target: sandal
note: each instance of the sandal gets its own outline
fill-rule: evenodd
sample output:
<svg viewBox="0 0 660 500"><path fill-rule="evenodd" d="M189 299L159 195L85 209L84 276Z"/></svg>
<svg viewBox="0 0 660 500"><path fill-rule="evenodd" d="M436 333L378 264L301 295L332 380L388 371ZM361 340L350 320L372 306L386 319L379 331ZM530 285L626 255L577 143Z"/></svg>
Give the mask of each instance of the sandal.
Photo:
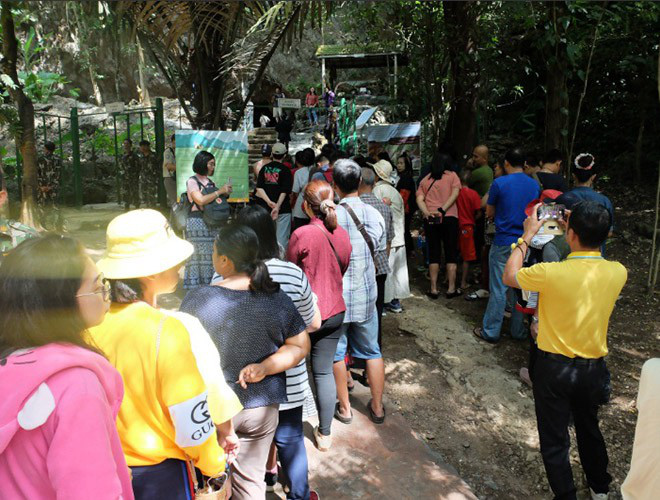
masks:
<svg viewBox="0 0 660 500"><path fill-rule="evenodd" d="M428 291L426 294L428 297L434 300L438 299L440 294L437 292Z"/></svg>
<svg viewBox="0 0 660 500"><path fill-rule="evenodd" d="M483 336L483 328L481 327L475 327L473 330L473 335L480 340L491 344L496 344L500 341L498 340L491 340Z"/></svg>
<svg viewBox="0 0 660 500"><path fill-rule="evenodd" d="M453 292L449 293L449 292L446 293L446 297L447 299L451 299L456 297L462 295L462 290L459 288L458 288Z"/></svg>
<svg viewBox="0 0 660 500"><path fill-rule="evenodd" d="M383 406L383 416L377 416L373 410L371 405L372 401L373 400L369 400L367 406L369 413L369 417L372 422L376 424L383 424L385 420L386 412L384 405Z"/></svg>
<svg viewBox="0 0 660 500"><path fill-rule="evenodd" d="M487 298L489 297L489 291L488 291L484 289L480 289L478 290L470 293L466 295L465 300L470 301L474 301Z"/></svg>
<svg viewBox="0 0 660 500"><path fill-rule="evenodd" d="M340 410L340 406L338 402L337 401L335 409L334 416L337 420L344 424L348 424L352 423L353 418L353 414L351 409L351 416L349 417L345 417L341 415Z"/></svg>

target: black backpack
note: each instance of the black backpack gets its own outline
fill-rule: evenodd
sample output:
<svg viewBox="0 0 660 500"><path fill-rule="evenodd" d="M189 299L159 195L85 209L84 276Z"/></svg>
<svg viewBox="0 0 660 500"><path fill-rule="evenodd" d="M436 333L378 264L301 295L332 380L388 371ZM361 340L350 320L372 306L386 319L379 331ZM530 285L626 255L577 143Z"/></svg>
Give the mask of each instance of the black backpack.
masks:
<svg viewBox="0 0 660 500"><path fill-rule="evenodd" d="M219 198L223 201L220 203L214 201L204 206L203 208L198 206L198 208L203 214L203 220L209 229L216 229L225 225L229 218L231 212L227 196L225 194ZM203 186L196 177L193 177L197 183L203 195L211 194L219 189L210 179L206 187Z"/></svg>

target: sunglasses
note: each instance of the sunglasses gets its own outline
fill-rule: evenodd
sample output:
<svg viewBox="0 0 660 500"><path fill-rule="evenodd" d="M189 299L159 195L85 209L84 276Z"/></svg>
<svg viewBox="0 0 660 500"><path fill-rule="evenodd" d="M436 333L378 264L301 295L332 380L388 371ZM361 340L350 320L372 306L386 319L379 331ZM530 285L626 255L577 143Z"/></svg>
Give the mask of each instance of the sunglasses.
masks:
<svg viewBox="0 0 660 500"><path fill-rule="evenodd" d="M96 295L101 294L103 301L109 301L111 297L111 288L110 281L103 276L101 273L98 278L101 284L95 291L81 294L77 294L76 297L80 297Z"/></svg>

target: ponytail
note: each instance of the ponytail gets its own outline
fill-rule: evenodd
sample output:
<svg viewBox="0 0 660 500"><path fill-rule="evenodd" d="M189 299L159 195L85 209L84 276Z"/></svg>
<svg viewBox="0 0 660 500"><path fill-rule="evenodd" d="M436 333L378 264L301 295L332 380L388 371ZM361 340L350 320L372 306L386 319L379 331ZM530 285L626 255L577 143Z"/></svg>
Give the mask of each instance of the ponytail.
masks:
<svg viewBox="0 0 660 500"><path fill-rule="evenodd" d="M334 192L331 186L323 180L316 180L308 183L303 194L305 201L315 216L322 220L327 230L332 232L336 229L338 224L336 210L336 206L333 200L334 196Z"/></svg>
<svg viewBox="0 0 660 500"><path fill-rule="evenodd" d="M219 231L215 241L215 254L226 256L233 264L237 272L247 274L250 278L250 284L249 289L254 292L261 292L270 294L275 293L280 289L279 285L273 281L263 260L259 259L259 238L254 230L248 226L236 222L222 227Z"/></svg>
<svg viewBox="0 0 660 500"><path fill-rule="evenodd" d="M329 199L326 199L321 202L320 207L320 218L323 222L325 226L328 231L332 232L336 229L338 224L336 210L336 206L333 200Z"/></svg>
<svg viewBox="0 0 660 500"><path fill-rule="evenodd" d="M273 281L268 271L268 269L264 261L259 260L251 264L249 273L250 277L250 290L254 292L261 292L271 294L278 292L280 288L279 284Z"/></svg>

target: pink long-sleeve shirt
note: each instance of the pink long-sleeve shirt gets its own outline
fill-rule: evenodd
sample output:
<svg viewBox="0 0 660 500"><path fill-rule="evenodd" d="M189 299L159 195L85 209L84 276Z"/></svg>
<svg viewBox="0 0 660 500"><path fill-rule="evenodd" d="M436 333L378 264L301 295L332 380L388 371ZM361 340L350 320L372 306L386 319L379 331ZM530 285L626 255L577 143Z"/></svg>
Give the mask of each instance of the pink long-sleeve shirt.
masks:
<svg viewBox="0 0 660 500"><path fill-rule="evenodd" d="M0 481L2 498L21 499L25 498L60 499L130 500L134 498L129 474L116 430L115 421L123 396L123 384L119 373L101 356L86 349L69 345L51 344L42 347L18 351L0 359L0 439Z"/></svg>

